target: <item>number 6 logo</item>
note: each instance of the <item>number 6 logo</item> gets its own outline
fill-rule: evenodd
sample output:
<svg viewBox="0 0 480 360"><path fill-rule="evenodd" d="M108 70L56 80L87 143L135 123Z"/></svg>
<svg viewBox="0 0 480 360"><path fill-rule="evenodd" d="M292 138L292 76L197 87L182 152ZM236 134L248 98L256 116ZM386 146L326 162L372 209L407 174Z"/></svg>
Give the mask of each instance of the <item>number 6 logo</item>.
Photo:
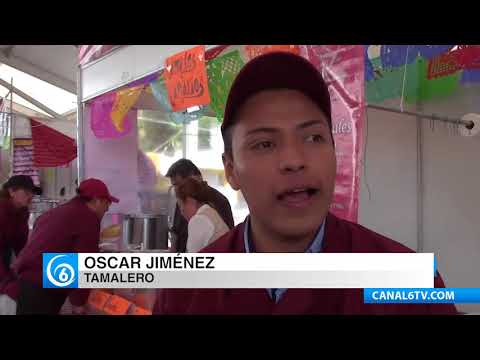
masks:
<svg viewBox="0 0 480 360"><path fill-rule="evenodd" d="M70 264L66 263L60 263L54 268L52 274L52 267L55 260L62 257L66 257L66 255L57 255L50 260L47 266L47 277L50 282L54 285L60 287L64 287L68 286L74 282L75 278L75 272L73 268ZM56 276L58 271L59 271L58 276Z"/></svg>

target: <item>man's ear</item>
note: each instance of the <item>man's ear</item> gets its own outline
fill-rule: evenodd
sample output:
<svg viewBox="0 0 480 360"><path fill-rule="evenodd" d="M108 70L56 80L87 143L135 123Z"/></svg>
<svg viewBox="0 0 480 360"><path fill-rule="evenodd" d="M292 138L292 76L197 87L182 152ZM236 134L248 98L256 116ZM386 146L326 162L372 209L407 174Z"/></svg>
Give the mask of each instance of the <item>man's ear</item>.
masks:
<svg viewBox="0 0 480 360"><path fill-rule="evenodd" d="M240 188L235 171L234 163L231 155L226 153L222 153L222 160L224 165L224 169L226 178L230 185L234 190L240 190Z"/></svg>

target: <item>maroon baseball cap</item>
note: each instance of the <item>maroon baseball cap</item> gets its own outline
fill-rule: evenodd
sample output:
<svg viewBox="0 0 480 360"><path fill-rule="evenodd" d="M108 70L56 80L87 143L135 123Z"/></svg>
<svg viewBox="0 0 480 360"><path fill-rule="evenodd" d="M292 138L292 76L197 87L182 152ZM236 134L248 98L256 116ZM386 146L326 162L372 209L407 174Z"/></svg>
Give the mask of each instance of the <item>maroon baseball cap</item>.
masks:
<svg viewBox="0 0 480 360"><path fill-rule="evenodd" d="M285 88L299 91L310 98L316 103L325 114L331 130L331 106L328 88L321 74L309 61L302 57L289 52L272 52L257 57L246 64L238 74L230 90L226 104L224 115L224 119L221 126L222 134L234 121L235 114L248 98L257 93L264 90Z"/></svg>
<svg viewBox="0 0 480 360"><path fill-rule="evenodd" d="M98 179L93 178L89 178L81 182L78 191L79 195L85 196L91 198L96 198L107 199L118 204L119 200L111 195L110 194L108 189L104 182Z"/></svg>

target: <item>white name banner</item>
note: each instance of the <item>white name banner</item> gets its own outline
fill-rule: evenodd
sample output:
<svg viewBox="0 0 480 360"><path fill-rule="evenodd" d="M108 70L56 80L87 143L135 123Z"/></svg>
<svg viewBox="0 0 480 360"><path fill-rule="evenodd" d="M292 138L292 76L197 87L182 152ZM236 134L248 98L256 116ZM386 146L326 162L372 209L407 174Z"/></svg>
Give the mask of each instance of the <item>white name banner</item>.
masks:
<svg viewBox="0 0 480 360"><path fill-rule="evenodd" d="M433 253L250 253L187 253L183 254L149 253L81 253L77 254L43 254L44 287L113 288L434 288L435 261Z"/></svg>

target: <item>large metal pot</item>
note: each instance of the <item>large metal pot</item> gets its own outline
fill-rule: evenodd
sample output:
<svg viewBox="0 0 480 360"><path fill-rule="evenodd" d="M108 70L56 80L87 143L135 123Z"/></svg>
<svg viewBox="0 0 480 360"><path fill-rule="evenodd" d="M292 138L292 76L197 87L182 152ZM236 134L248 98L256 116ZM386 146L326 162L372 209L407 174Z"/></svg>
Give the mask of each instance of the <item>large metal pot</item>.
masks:
<svg viewBox="0 0 480 360"><path fill-rule="evenodd" d="M157 214L159 215L125 215L122 224L122 235L124 243L128 248L132 249L145 250L168 249L168 215Z"/></svg>

